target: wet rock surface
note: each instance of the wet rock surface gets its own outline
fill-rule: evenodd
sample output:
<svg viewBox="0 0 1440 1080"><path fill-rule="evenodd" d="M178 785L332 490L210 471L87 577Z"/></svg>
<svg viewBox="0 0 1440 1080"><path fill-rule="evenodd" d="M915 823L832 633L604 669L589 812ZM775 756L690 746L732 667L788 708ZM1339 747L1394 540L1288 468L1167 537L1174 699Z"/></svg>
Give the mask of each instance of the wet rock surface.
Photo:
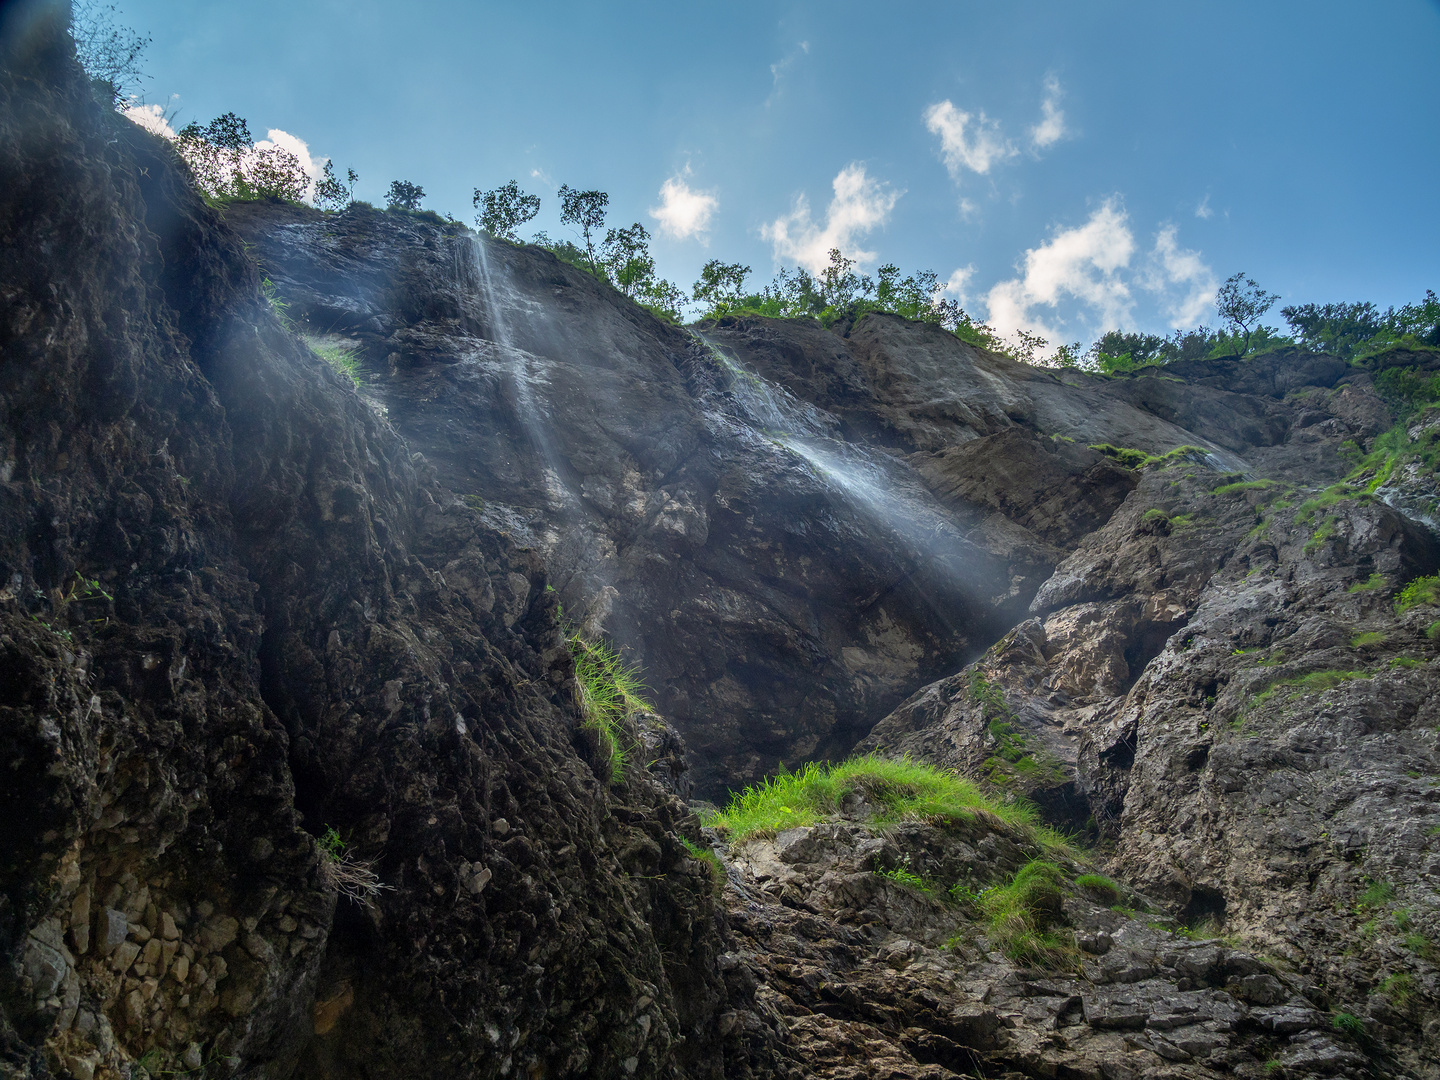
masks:
<svg viewBox="0 0 1440 1080"><path fill-rule="evenodd" d="M1123 504L1138 476L1088 445L1101 442L1158 454L1193 444L1220 469L1245 470L1301 445L1289 437L1303 410L1285 396L1297 387L1329 387L1350 371L1330 358L1254 363L1231 390L1226 362L1197 366L1189 382L1169 376L1119 380L1036 369L972 348L938 328L880 314L827 330L812 321L729 317L688 330L668 325L547 252L478 238L459 225L357 208L330 217L302 208L247 203L227 211L298 324L317 341L354 349L364 374L363 394L491 524L540 552L573 619L610 636L646 669L660 709L692 747L696 789L713 799L784 764L842 754L908 694L970 660L1015 622L1059 563ZM1331 476L1345 471L1333 438L1305 451L1304 467Z"/></svg>

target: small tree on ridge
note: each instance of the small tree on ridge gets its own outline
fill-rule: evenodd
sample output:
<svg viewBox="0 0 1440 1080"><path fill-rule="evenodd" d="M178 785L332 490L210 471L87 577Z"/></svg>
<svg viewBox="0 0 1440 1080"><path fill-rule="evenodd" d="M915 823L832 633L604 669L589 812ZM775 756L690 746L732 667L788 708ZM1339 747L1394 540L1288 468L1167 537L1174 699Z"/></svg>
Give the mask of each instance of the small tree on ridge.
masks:
<svg viewBox="0 0 1440 1080"><path fill-rule="evenodd" d="M392 210L397 208L409 211L418 210L425 195L424 188L407 181L395 180L391 182L386 196L387 208Z"/></svg>
<svg viewBox="0 0 1440 1080"><path fill-rule="evenodd" d="M1240 355L1244 356L1248 350L1251 337L1258 328L1258 319L1280 299L1279 295L1263 291L1254 280L1246 277L1241 271L1226 279L1219 290L1216 300L1217 311L1238 338L1244 332Z"/></svg>
<svg viewBox="0 0 1440 1080"><path fill-rule="evenodd" d="M474 189L473 205L482 212L476 216L477 225L495 237L514 243L520 242L517 232L518 227L532 220L538 213L540 206L539 196L523 192L519 189L517 181L512 180L500 187L483 193L479 188Z"/></svg>
<svg viewBox="0 0 1440 1080"><path fill-rule="evenodd" d="M562 186L558 192L562 206L561 222L578 226L582 233L589 262L591 269L598 269L594 247L594 234L603 228L609 199L608 194L597 190L582 191L572 188L568 184Z"/></svg>

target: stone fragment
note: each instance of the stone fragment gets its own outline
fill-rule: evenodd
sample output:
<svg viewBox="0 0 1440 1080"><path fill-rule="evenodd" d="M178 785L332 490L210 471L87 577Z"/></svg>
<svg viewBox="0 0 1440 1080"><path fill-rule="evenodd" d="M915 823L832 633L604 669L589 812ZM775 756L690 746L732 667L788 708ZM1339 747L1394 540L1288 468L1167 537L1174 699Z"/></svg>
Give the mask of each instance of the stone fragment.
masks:
<svg viewBox="0 0 1440 1080"><path fill-rule="evenodd" d="M162 944L160 940L152 937L142 948L141 957L144 963L153 967L159 963L162 951Z"/></svg>
<svg viewBox="0 0 1440 1080"><path fill-rule="evenodd" d="M190 960L182 954L175 959L169 971L170 976L178 983L184 983L189 974L190 966Z"/></svg>
<svg viewBox="0 0 1440 1080"><path fill-rule="evenodd" d="M200 930L198 940L200 946L210 952L218 952L233 942L238 934L240 925L237 919L229 916L216 916L207 920Z"/></svg>
<svg viewBox="0 0 1440 1080"><path fill-rule="evenodd" d="M54 994L70 971L70 965L62 949L44 941L33 932L27 939L23 963L24 974L32 983L34 996L38 999L45 999Z"/></svg>
<svg viewBox="0 0 1440 1080"><path fill-rule="evenodd" d="M66 1067L72 1080L93 1080L98 1059L95 1055L70 1055L65 1058Z"/></svg>
<svg viewBox="0 0 1440 1080"><path fill-rule="evenodd" d="M123 941L115 949L110 958L111 966L118 972L123 973L127 971L136 960L142 947L134 942Z"/></svg>
<svg viewBox="0 0 1440 1080"><path fill-rule="evenodd" d="M175 923L173 916L168 912L162 912L160 916L159 925L159 931L162 937L168 941L178 940L180 937L180 932Z"/></svg>
<svg viewBox="0 0 1440 1080"><path fill-rule="evenodd" d="M195 1042L191 1042L182 1055L181 1059L186 1068L192 1072L200 1069L203 1064L200 1046Z"/></svg>
<svg viewBox="0 0 1440 1080"><path fill-rule="evenodd" d="M129 925L124 913L112 907L104 910L101 920L103 939L103 950L107 953L125 941L129 933Z"/></svg>
<svg viewBox="0 0 1440 1080"><path fill-rule="evenodd" d="M91 914L90 889L87 883L79 889L72 903L70 917L70 935L72 944L77 955L83 955L88 951L90 940L90 918Z"/></svg>
<svg viewBox="0 0 1440 1080"><path fill-rule="evenodd" d="M127 1024L132 1028L139 1027L143 1022L145 1014L144 1009L145 1000L140 989L136 988L127 994L125 1000L125 1016Z"/></svg>

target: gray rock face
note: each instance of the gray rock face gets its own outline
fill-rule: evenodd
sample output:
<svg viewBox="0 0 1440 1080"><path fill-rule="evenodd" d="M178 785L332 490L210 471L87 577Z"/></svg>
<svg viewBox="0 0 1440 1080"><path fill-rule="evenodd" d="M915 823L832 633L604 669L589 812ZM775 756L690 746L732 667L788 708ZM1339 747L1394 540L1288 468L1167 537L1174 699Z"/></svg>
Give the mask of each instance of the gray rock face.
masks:
<svg viewBox="0 0 1440 1080"><path fill-rule="evenodd" d="M1329 439L1361 437L1388 426L1390 418L1364 378L1327 393L1305 387L1294 398L1333 413L1291 431L1289 444L1268 448L1269 484L1238 484L1193 462L1151 467L1108 524L1087 536L1035 595L1031 615L969 669L921 690L873 730L865 744L946 763L1026 792L1057 818L1114 842L1113 871L1165 902L1188 924L1222 928L1317 984L1334 1008L1374 1026L1369 1038L1394 1046L1411 1068L1436 1059L1439 898L1434 890L1437 780L1440 773L1436 674L1438 609L1430 602L1399 612L1394 597L1403 584L1435 571L1440 555L1434 532L1389 506L1422 500L1434 477L1390 476L1404 500L1368 494L1363 487L1323 490L1298 466ZM1261 1028L1291 1037L1316 1026L1313 1012L1288 1004L1279 988L1257 976L1237 986ZM1281 1054L1321 1071L1354 1067L1353 1054L1328 1045Z"/></svg>
<svg viewBox="0 0 1440 1080"><path fill-rule="evenodd" d="M228 211L300 325L312 334L359 351L371 402L491 524L544 555L567 613L581 625L606 632L643 666L660 708L692 747L696 788L711 798L787 764L844 753L907 694L976 655L1018 618L1057 564L1121 505L1138 478L1086 444L1109 443L1157 453L1195 444L1220 468L1247 469L1285 441L1300 411L1282 396L1293 386L1328 385L1349 370L1329 360L1254 365L1242 392L1222 388L1229 373L1196 368L1205 378L1112 380L1032 369L970 347L937 328L877 314L828 332L814 322L726 318L692 332L660 323L616 293L542 251L483 240L452 226L356 208L337 217L256 203ZM1328 442L1306 460L1333 475L1342 465Z"/></svg>

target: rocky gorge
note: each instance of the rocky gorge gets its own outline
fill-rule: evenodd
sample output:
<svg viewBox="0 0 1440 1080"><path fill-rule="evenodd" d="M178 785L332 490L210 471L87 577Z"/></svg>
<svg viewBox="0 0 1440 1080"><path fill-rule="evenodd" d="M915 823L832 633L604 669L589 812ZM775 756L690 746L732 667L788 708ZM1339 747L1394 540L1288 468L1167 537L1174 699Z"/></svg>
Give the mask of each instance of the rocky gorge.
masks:
<svg viewBox="0 0 1440 1080"><path fill-rule="evenodd" d="M1440 1076L1440 721L1435 670L1440 529L1434 457L1440 411L1406 409L1380 385L1386 370L1433 377L1440 354L1396 349L1360 366L1295 350L1249 360L1181 361L1122 378L1025 366L932 326L878 313L834 324L740 316L675 327L547 251L491 240L434 215L201 200L169 146L94 101L57 19L7 26L0 70L0 662L0 1072L17 1078L523 1076L1135 1077ZM715 826L706 807L770 774L861 750L955 770L1006 806L1035 805L1036 826L988 812L885 821L862 790L822 819L739 837ZM643 670L655 713L627 718L634 752L617 764L587 722L567 636L607 639ZM1051 957L1007 953L981 900L1043 855L1059 868L1035 913L1069 943ZM1037 840L1041 820L1075 838L1051 852ZM352 357L357 379L331 368L325 350Z"/></svg>

